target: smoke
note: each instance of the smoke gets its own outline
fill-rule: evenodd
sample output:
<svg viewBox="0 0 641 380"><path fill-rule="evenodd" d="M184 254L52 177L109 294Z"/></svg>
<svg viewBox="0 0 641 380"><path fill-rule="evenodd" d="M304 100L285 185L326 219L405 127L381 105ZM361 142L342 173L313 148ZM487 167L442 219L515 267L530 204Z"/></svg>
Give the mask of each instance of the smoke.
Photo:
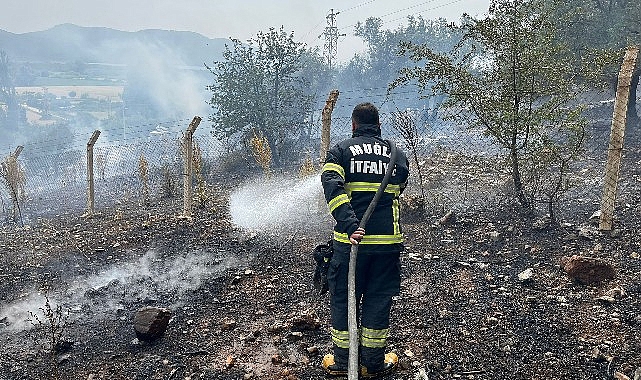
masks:
<svg viewBox="0 0 641 380"><path fill-rule="evenodd" d="M161 306L173 308L181 306L188 293L197 290L209 279L217 277L229 268L238 265L237 260L229 255L223 255L202 251L195 251L174 257L169 260L163 258L153 249L136 261L113 266L100 273L77 280L68 289L51 289L47 295L35 291L8 305L0 306L0 326L5 323L7 331L20 331L32 328L35 322L34 315L44 322L44 307L47 297L53 310L60 304L62 312L69 312L70 322L76 319L89 319L93 316L135 308L143 304L153 304L162 300L168 303Z"/></svg>
<svg viewBox="0 0 641 380"><path fill-rule="evenodd" d="M49 149L53 150L74 148L83 149L93 131L100 128L103 132L99 142L136 137L146 137L150 131L142 127L161 121L188 119L196 115L206 116L209 111L207 86L213 81L213 77L205 67L203 63L219 59L224 45L220 42L214 43L204 37L187 33L164 31L148 31L133 33L65 25L34 35L32 48L45 47L40 54L23 58L23 71L33 72L31 80L21 84L26 92L39 93L45 88L40 83L36 72L31 69L30 59L56 63L45 67L42 72L65 70L79 78L71 84L88 87L77 89L78 94L69 103L59 99L68 97L50 85L46 86L49 95L48 100L39 102L23 95L19 100L23 106L37 113L44 113L47 109L51 115L46 121L30 121L31 125L18 125L0 128L0 148L4 151L14 150L16 145L27 145L33 143L38 150ZM124 83L124 90L121 97L98 89L104 84L120 87ZM56 46L45 45L45 32L55 36ZM102 98L101 104L86 104L91 97ZM116 120L101 127L101 121L109 117Z"/></svg>
<svg viewBox="0 0 641 380"><path fill-rule="evenodd" d="M18 331L30 329L34 325L31 323L37 323L33 318L31 312L43 321L44 315L43 310L46 302L45 295L38 293L30 293L24 297L24 299L3 307L0 310L0 321L6 325L7 325L10 330ZM57 305L57 303L50 306L54 309Z"/></svg>
<svg viewBox="0 0 641 380"><path fill-rule="evenodd" d="M149 101L160 117L166 117L203 115L208 112L206 86L210 77L204 66L194 67L183 61L175 51L160 42L137 42L114 48L124 56L128 69L127 79L129 92L140 94L139 98L129 99L134 102L144 99Z"/></svg>
<svg viewBox="0 0 641 380"><path fill-rule="evenodd" d="M295 179L282 176L271 178L267 180L262 179L249 183L233 192L230 198L230 211L233 223L248 230L278 235L293 235L299 233L304 233L330 231L329 218L322 192L319 176L313 176L302 179Z"/></svg>

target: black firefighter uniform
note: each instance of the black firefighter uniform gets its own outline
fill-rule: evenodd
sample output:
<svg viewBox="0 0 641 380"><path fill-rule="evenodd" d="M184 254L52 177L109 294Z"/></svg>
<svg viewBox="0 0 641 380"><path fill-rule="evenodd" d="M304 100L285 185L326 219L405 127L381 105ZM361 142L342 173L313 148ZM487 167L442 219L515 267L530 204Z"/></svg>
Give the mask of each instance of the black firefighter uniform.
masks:
<svg viewBox="0 0 641 380"><path fill-rule="evenodd" d="M381 137L380 126L364 124L358 127L351 138L344 140L329 150L321 176L324 193L329 209L336 222L333 234L334 255L331 260L328 275L332 329L331 333L336 364L341 367L347 366L349 341L347 310L347 280L349 257L351 246L349 237L358 227L359 222L382 181L390 160L390 147ZM384 364L385 347L389 331L389 315L393 296L398 294L400 286L400 264L399 255L403 248L403 237L399 221L399 196L406 186L409 171L407 156L398 148L396 165L388 184L365 228L365 234L359 246L356 273L356 297L361 303L359 312L361 364L374 372Z"/></svg>

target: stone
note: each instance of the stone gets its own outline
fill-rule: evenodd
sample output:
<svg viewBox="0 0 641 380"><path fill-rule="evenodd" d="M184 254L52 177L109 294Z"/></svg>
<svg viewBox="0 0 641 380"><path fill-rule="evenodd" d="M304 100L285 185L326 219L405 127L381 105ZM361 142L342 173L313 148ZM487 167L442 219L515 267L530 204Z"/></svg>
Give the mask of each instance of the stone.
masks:
<svg viewBox="0 0 641 380"><path fill-rule="evenodd" d="M605 295L603 296L598 297L595 299L606 304L612 304L616 302L616 300L615 298L610 296Z"/></svg>
<svg viewBox="0 0 641 380"><path fill-rule="evenodd" d="M641 367L640 367L635 370L633 380L641 380Z"/></svg>
<svg viewBox="0 0 641 380"><path fill-rule="evenodd" d="M496 317L488 317L487 320L488 324L492 325L496 325L500 322L499 321Z"/></svg>
<svg viewBox="0 0 641 380"><path fill-rule="evenodd" d="M290 341L298 341L302 339L303 337L303 336L302 332L293 332L289 334L287 338Z"/></svg>
<svg viewBox="0 0 641 380"><path fill-rule="evenodd" d="M621 372L615 371L613 375L614 378L618 380L630 380L630 378L626 375Z"/></svg>
<svg viewBox="0 0 641 380"><path fill-rule="evenodd" d="M594 239L598 234L599 236L599 231L597 227L587 225L583 225L578 228L578 236L585 239L590 240Z"/></svg>
<svg viewBox="0 0 641 380"><path fill-rule="evenodd" d="M236 358L234 356L230 355L226 358L225 364L226 368L230 368L234 366L236 362Z"/></svg>
<svg viewBox="0 0 641 380"><path fill-rule="evenodd" d="M449 212L448 212L442 217L438 220L438 224L442 226L455 224L456 222L456 213L450 210Z"/></svg>
<svg viewBox="0 0 641 380"><path fill-rule="evenodd" d="M608 291L607 291L605 295L613 298L618 300L624 298L628 295L627 294L623 288L619 287L616 287L612 289Z"/></svg>
<svg viewBox="0 0 641 380"><path fill-rule="evenodd" d="M518 274L518 278L522 283L531 282L533 278L533 268L528 268Z"/></svg>
<svg viewBox="0 0 641 380"><path fill-rule="evenodd" d="M60 365L70 362L71 358L71 355L69 354L64 354L57 357L57 364Z"/></svg>
<svg viewBox="0 0 641 380"><path fill-rule="evenodd" d="M279 354L274 354L271 358L271 363L274 365L279 365L283 363L283 359L281 355Z"/></svg>
<svg viewBox="0 0 641 380"><path fill-rule="evenodd" d="M134 320L134 328L138 339L142 341L152 341L163 335L167 327L172 314L169 309L148 306L140 309L135 313Z"/></svg>
<svg viewBox="0 0 641 380"><path fill-rule="evenodd" d="M591 359L595 362L599 363L604 362L607 360L606 356L604 355L598 347L594 347L591 353Z"/></svg>
<svg viewBox="0 0 641 380"><path fill-rule="evenodd" d="M249 342L253 342L256 341L256 336L255 336L251 333L250 333L246 335L241 335L240 338L241 341Z"/></svg>
<svg viewBox="0 0 641 380"><path fill-rule="evenodd" d="M421 368L414 378L416 380L429 380L428 374L424 368Z"/></svg>
<svg viewBox="0 0 641 380"><path fill-rule="evenodd" d="M237 324L237 323L234 319L228 318L224 318L221 322L221 329L225 331L228 330L232 330L236 328Z"/></svg>
<svg viewBox="0 0 641 380"><path fill-rule="evenodd" d="M275 322L275 323L268 327L267 330L269 333L276 334L280 333L288 328L288 327L286 324L278 322Z"/></svg>
<svg viewBox="0 0 641 380"><path fill-rule="evenodd" d="M546 215L542 217L533 222L532 227L535 230L544 230L550 227L552 220L548 215Z"/></svg>
<svg viewBox="0 0 641 380"><path fill-rule="evenodd" d="M319 349L315 346L310 346L312 347L308 347L306 350L309 356L314 356L319 354Z"/></svg>
<svg viewBox="0 0 641 380"><path fill-rule="evenodd" d="M312 313L308 312L292 319L291 322L292 330L299 331L318 330L321 326L321 321Z"/></svg>
<svg viewBox="0 0 641 380"><path fill-rule="evenodd" d="M615 275L615 269L613 265L600 259L575 255L568 257L563 257L561 260L561 265L567 274L576 281L582 284L589 284L598 283L607 280L613 279Z"/></svg>

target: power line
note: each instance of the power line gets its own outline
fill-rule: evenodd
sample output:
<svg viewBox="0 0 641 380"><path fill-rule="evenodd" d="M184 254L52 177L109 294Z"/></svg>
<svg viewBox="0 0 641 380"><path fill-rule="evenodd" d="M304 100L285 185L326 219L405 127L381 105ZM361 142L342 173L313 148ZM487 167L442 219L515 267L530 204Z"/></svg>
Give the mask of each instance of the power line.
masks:
<svg viewBox="0 0 641 380"><path fill-rule="evenodd" d="M362 6L369 4L377 0L369 0L346 9L342 10L342 12L347 12L361 7Z"/></svg>
<svg viewBox="0 0 641 380"><path fill-rule="evenodd" d="M458 3L464 0L454 0L447 3L442 4L426 9L416 12L407 14L405 16L389 20L382 22L385 24L404 19L411 14L415 15L437 9L457 3ZM376 17L382 19L399 13L405 11L425 5L439 0L428 0L410 6L387 13ZM342 30L350 29L358 25L358 23L340 28Z"/></svg>
<svg viewBox="0 0 641 380"><path fill-rule="evenodd" d="M393 11L382 16L380 16L381 18L389 16L395 14L411 9L416 8L420 6L438 1L439 0L430 0L415 4L408 7Z"/></svg>
<svg viewBox="0 0 641 380"><path fill-rule="evenodd" d="M450 2L438 5L437 6L414 13L415 14L419 14L433 10L448 6L462 1L464 0L455 0ZM402 17L394 19L387 21L387 23L397 21L403 19L408 16L404 16L406 17Z"/></svg>

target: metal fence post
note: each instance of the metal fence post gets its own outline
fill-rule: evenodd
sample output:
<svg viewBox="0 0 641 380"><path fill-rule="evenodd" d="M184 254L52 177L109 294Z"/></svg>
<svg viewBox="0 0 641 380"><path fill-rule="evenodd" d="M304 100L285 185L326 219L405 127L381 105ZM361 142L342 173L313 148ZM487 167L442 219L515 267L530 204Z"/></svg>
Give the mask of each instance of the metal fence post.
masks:
<svg viewBox="0 0 641 380"><path fill-rule="evenodd" d="M87 144L87 181L88 185L87 190L87 215L92 215L94 212L94 184L93 161L93 147L101 132L99 130L95 130L89 140Z"/></svg>
<svg viewBox="0 0 641 380"><path fill-rule="evenodd" d="M599 230L609 231L612 229L613 219L621 160L626 122L632 75L635 67L639 50L639 46L632 46L627 49L619 75L612 122L610 140L608 147L608 152L604 183L604 191L601 203L601 211L599 225Z"/></svg>
<svg viewBox="0 0 641 380"><path fill-rule="evenodd" d="M187 129L184 138L184 196L184 202L183 217L191 218L192 200L192 170L193 162L192 164L193 148L193 135L202 119L198 116L195 116Z"/></svg>

